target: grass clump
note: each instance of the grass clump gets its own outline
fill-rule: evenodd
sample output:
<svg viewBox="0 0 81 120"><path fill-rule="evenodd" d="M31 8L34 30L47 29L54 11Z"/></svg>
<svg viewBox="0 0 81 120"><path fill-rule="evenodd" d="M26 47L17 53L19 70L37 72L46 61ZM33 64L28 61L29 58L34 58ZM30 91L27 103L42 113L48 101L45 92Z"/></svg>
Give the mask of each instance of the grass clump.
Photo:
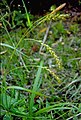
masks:
<svg viewBox="0 0 81 120"><path fill-rule="evenodd" d="M1 119L11 120L15 119L30 120L54 120L61 120L61 119L65 120L76 119L74 120L80 119L81 113L81 106L80 101L81 97L80 93L81 85L81 67L80 63L81 59L81 54L80 50L81 46L81 40L80 25L76 23L76 25L74 24L69 23L70 27L64 25L67 25L67 21L62 21L61 17L65 17L60 14L56 14L56 13L58 9L55 9L55 13L54 11L34 22L35 21L30 21L28 27L29 28L23 28L20 26L19 28L13 29L10 32L7 27L6 21L8 21L5 16L9 17L9 14L5 15L7 14L2 13L1 20L1 28L2 28L1 32L2 32L0 37L1 39L1 72L1 97L0 95L1 101ZM43 36L45 32L44 26L46 28L49 21L48 16L52 22L47 39L44 44L43 41ZM39 49L43 44L43 48L41 54L39 54ZM38 32L41 30L43 31L43 35L42 36L42 32ZM27 11L26 9L26 14L28 14ZM27 22L28 20L30 18L27 18ZM54 16L55 14L55 18L54 20ZM76 35L75 37L75 33L76 31ZM30 24L33 23L33 25Z"/></svg>

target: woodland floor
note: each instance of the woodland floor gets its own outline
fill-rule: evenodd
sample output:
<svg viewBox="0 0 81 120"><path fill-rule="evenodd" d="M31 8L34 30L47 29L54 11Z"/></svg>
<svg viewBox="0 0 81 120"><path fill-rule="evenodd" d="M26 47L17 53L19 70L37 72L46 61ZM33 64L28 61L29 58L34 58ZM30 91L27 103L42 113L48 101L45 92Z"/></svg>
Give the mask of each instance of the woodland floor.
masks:
<svg viewBox="0 0 81 120"><path fill-rule="evenodd" d="M51 25L49 21L41 22L41 24L30 31L29 34L23 34L27 31L27 27L23 26L25 27L20 26L14 29L8 30L7 26L6 28L5 20L0 23L1 30L0 37L1 43L2 41L1 48L1 70L0 72L1 76L1 80L0 82L2 86L2 99L4 98L3 91L9 86L18 86L24 88L26 88L32 90L33 85L36 77L38 68L40 68L40 62L43 61L43 66L42 71L40 77L40 81L39 88L36 92L38 91L46 96L48 96L47 98L39 95L34 96L34 108L33 112L36 113L38 109L39 110L48 106L54 105L54 103L73 103L71 104L75 106L75 109L68 110L70 109L62 110L51 110L41 114L39 114L40 118L35 118L32 120L36 119L41 120L80 120L81 118L81 64L81 11L76 8L69 9L65 8L62 12L65 13L69 13L70 15L67 19L63 20L51 21ZM6 95L11 97L17 100L21 100L24 99L24 104L28 104L26 105L25 106L20 102L21 106L14 105L18 110L22 107L22 112L28 112L25 108L29 109L28 105L29 105L29 101L30 97L31 94L25 91L18 93L18 90L12 91L7 89L6 94ZM45 46L41 47L42 46L39 41L43 41L46 35L47 35L47 37L45 41L45 45L51 46L51 50L55 52L61 62L62 66L60 69L54 57ZM18 116L21 119L24 118L17 115L19 114L12 112L12 108L10 112L8 107L7 109L4 104L4 102L3 102L1 103L4 107L2 107L2 118L6 113L3 111L7 111L8 116L9 115L11 114L11 120L13 116L17 116L13 118L16 120ZM37 16L34 18L37 19L41 17ZM48 31L48 33L46 33L47 30L50 25L50 27ZM41 53L40 54L40 49L41 49Z"/></svg>

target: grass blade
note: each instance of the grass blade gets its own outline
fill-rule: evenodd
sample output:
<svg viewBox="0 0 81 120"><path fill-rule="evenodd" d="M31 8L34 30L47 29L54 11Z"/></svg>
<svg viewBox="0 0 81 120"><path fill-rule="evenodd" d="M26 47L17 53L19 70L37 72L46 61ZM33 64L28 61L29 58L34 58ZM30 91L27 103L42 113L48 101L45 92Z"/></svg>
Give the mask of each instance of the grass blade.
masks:
<svg viewBox="0 0 81 120"><path fill-rule="evenodd" d="M29 97L31 97L30 102L29 110L30 116L30 119L33 119L31 117L33 117L32 114L33 113L32 110L34 104L34 100L35 96L34 92L36 92L38 88L40 78L42 66L43 65L43 61L41 61L40 66L37 72L35 81L34 82L34 83L31 96Z"/></svg>
<svg viewBox="0 0 81 120"><path fill-rule="evenodd" d="M41 96L46 96L38 92L30 90L31 89L22 88L24 87L14 86L10 86L6 88L9 89L14 89L24 91L35 94Z"/></svg>

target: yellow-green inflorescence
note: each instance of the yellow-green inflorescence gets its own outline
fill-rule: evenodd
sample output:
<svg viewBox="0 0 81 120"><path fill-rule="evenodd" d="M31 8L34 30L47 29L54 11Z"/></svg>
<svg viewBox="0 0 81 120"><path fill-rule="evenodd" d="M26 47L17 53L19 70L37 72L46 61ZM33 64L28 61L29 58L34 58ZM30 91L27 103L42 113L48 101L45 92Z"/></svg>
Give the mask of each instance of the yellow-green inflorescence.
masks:
<svg viewBox="0 0 81 120"><path fill-rule="evenodd" d="M57 64L59 69L62 69L62 64L55 52L52 50L52 48L45 44L43 44L50 53L54 59L55 59L56 63ZM41 44L42 44L42 43L41 42Z"/></svg>
<svg viewBox="0 0 81 120"><path fill-rule="evenodd" d="M46 18L48 20L54 20L55 21L60 20L64 20L69 17L69 14L61 14L57 13L57 14L48 15Z"/></svg>
<svg viewBox="0 0 81 120"><path fill-rule="evenodd" d="M50 74L54 76L54 77L60 85L61 81L61 79L51 70L48 68L45 69L49 72L50 72Z"/></svg>
<svg viewBox="0 0 81 120"><path fill-rule="evenodd" d="M58 65L58 68L60 69L64 68L62 66L62 64L55 52L52 50L52 48L45 44L41 43L42 44L43 44L50 53L55 60L57 65ZM54 73L55 72L46 67L46 70L50 72L50 74L52 74L60 85L61 82L61 79Z"/></svg>

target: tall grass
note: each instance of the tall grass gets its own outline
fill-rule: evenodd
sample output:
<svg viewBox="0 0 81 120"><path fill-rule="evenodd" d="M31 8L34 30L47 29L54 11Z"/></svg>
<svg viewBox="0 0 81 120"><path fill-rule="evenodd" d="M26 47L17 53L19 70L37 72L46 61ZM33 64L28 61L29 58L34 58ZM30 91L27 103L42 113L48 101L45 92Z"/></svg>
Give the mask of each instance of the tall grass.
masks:
<svg viewBox="0 0 81 120"><path fill-rule="evenodd" d="M31 22L28 14L27 9L24 3L24 0L22 0L25 10L28 24L28 28L24 35L20 32L19 34L17 30L17 38L14 29L12 33L8 31L6 24L6 17L4 16L1 17L1 21L3 25L3 29L5 30L4 35L2 33L2 37L4 37L4 39L2 39L2 43L0 44L2 48L1 50L3 51L6 49L7 53L3 52L2 56L1 73L1 92L0 97L1 101L0 105L1 109L1 119L6 120L20 119L25 120L61 120L61 119L65 120L65 119L69 120L74 119L76 120L80 118L81 112L81 103L77 103L80 99L80 90L81 86L80 84L78 88L76 87L80 81L81 77L77 78L79 76L76 74L70 78L70 71L68 75L66 69L63 69L62 64L64 67L64 63L61 62L58 55L56 53L47 43L43 45L42 41L34 39L28 38L26 38L28 34L34 30L38 26L46 21L48 21L52 20L56 21L68 15L55 14L62 6L36 21L32 24L32 20ZM46 55L48 55L48 51L50 55L55 61L56 68L58 71L58 75L56 74L57 72L54 72L53 67L52 71L47 65L45 56L41 57L42 56L38 54L40 53L30 54L27 53L30 48L30 44L33 44L38 43L46 48ZM67 61L68 57L67 60L64 55L66 55L66 52L64 52L64 50L63 46L59 44L60 50L62 49L63 50L63 54L62 57L64 58L63 60ZM68 44L66 47L67 49L70 48ZM24 52L26 47L27 50L28 51ZM24 45L24 49L23 51L22 49ZM72 71L71 67L69 70ZM76 62L73 62L73 66L74 64Z"/></svg>
<svg viewBox="0 0 81 120"><path fill-rule="evenodd" d="M28 27L31 28L32 26L32 22L30 20L29 13L28 15L27 7L25 5L24 0L22 0L24 8L26 13L27 23Z"/></svg>

